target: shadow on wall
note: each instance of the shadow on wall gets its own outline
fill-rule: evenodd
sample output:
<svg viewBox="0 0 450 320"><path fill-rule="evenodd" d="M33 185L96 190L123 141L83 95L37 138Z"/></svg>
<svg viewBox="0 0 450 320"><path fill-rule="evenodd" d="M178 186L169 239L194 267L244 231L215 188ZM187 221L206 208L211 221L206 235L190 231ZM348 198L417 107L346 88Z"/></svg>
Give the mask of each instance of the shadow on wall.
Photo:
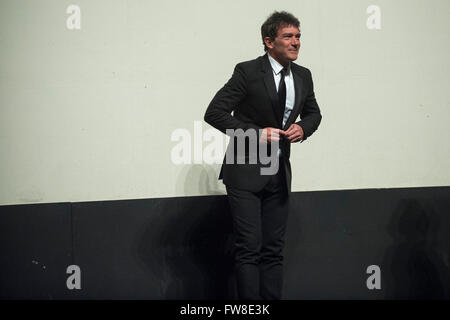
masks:
<svg viewBox="0 0 450 320"><path fill-rule="evenodd" d="M218 180L218 173L221 167L217 165L211 165L201 164L195 165L185 165L183 168L181 173L178 177L176 185L176 194L181 195L196 195L200 194L205 195L222 195L226 194L225 189L223 185L222 180Z"/></svg>
<svg viewBox="0 0 450 320"><path fill-rule="evenodd" d="M138 249L138 258L159 284L160 299L235 299L235 290L233 268L232 235L232 227L226 197L212 197L206 206L203 198L201 204L197 199L200 197L191 197L175 202L176 208L168 202L160 202L161 207L156 209L161 213L149 222L137 245Z"/></svg>
<svg viewBox="0 0 450 320"><path fill-rule="evenodd" d="M393 245L388 248L385 256L383 265L390 273L387 278L386 291L387 299L444 299L449 297L448 293L450 282L449 267L445 262L448 248L439 247L438 243L442 244L446 241L440 241L441 237L446 238L448 230L444 230L438 215L431 206L426 206L416 200L402 200L392 216L389 225L389 232L394 241Z"/></svg>

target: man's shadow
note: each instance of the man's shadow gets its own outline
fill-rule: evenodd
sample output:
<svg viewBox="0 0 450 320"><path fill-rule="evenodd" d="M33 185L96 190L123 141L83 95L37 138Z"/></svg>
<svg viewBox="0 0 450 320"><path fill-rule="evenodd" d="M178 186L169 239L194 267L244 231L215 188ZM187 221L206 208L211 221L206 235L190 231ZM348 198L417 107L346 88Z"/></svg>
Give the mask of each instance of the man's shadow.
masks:
<svg viewBox="0 0 450 320"><path fill-rule="evenodd" d="M233 270L232 233L232 224L227 200L224 195L203 197L184 197L160 200L159 205L145 229L137 244L138 252L138 258L152 275L159 283L159 294L162 299L235 299L235 290ZM194 173L188 172L185 177L194 177L194 183L205 184L201 186L192 186L192 188L203 188L211 178L207 172L199 172L199 166L192 166ZM185 181L184 185L189 185L189 181Z"/></svg>
<svg viewBox="0 0 450 320"><path fill-rule="evenodd" d="M195 194L210 195L226 195L225 187L220 179L218 181L218 176L220 169L220 165L217 165L195 164L193 165L185 165L178 176L177 181L175 186L176 190L176 194L191 195Z"/></svg>
<svg viewBox="0 0 450 320"><path fill-rule="evenodd" d="M449 277L449 272L442 258L446 248L438 248L440 232L448 232L442 229L439 217L431 206L424 206L420 201L409 199L400 202L392 216L389 225L389 232L394 241L388 249L384 258L383 267L390 273L386 278L386 293L388 299L444 299L448 297Z"/></svg>

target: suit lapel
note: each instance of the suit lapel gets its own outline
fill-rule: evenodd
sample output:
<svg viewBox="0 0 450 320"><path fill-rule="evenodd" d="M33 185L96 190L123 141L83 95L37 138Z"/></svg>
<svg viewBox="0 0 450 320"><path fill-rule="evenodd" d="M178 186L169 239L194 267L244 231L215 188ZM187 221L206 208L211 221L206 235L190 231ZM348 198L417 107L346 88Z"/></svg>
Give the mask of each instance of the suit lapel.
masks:
<svg viewBox="0 0 450 320"><path fill-rule="evenodd" d="M274 123L278 123L278 127L282 127L280 121L281 117L276 86L271 65L270 64L267 54L262 57L262 72L264 72L264 82L269 96L271 101L273 113L273 117Z"/></svg>

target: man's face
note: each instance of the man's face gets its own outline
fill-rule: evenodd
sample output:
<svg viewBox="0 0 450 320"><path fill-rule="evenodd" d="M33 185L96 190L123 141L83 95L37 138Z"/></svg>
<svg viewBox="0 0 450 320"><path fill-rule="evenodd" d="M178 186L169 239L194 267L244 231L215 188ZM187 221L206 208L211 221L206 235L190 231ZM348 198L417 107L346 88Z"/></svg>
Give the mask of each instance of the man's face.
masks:
<svg viewBox="0 0 450 320"><path fill-rule="evenodd" d="M272 42L268 36L265 39L266 46L269 48L269 54L278 61L281 65L287 65L291 61L293 61L297 59L300 46L300 32L298 28L294 26L289 26L285 27L280 27L276 37Z"/></svg>

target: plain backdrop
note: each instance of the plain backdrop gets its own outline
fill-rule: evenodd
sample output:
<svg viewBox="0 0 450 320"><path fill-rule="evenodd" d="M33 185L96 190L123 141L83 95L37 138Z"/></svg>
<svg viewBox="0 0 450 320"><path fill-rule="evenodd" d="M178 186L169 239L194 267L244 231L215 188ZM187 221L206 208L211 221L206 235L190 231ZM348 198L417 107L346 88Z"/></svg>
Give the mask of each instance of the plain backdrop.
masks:
<svg viewBox="0 0 450 320"><path fill-rule="evenodd" d="M146 1L142 0L107 0L51 1L0 0L0 204L126 199L225 194L223 183L217 180L220 164L201 163L174 164L170 154L178 142L170 140L176 129L186 129L194 139L194 123L201 123L203 133L212 128L202 121L205 110L214 95L230 77L236 63L264 55L259 27L274 10L286 10L299 17L302 33L300 55L296 62L312 70L316 96L324 118L317 132L304 143L292 146L293 191L440 186L450 186L449 74L450 70L450 2L446 0L382 0L378 1L350 0L241 1L191 0ZM72 15L65 10L74 3L81 9L81 30L69 30L65 22ZM365 11L371 5L377 5L381 13L381 30L370 30L366 23L371 14ZM205 148L210 142L200 141Z"/></svg>

